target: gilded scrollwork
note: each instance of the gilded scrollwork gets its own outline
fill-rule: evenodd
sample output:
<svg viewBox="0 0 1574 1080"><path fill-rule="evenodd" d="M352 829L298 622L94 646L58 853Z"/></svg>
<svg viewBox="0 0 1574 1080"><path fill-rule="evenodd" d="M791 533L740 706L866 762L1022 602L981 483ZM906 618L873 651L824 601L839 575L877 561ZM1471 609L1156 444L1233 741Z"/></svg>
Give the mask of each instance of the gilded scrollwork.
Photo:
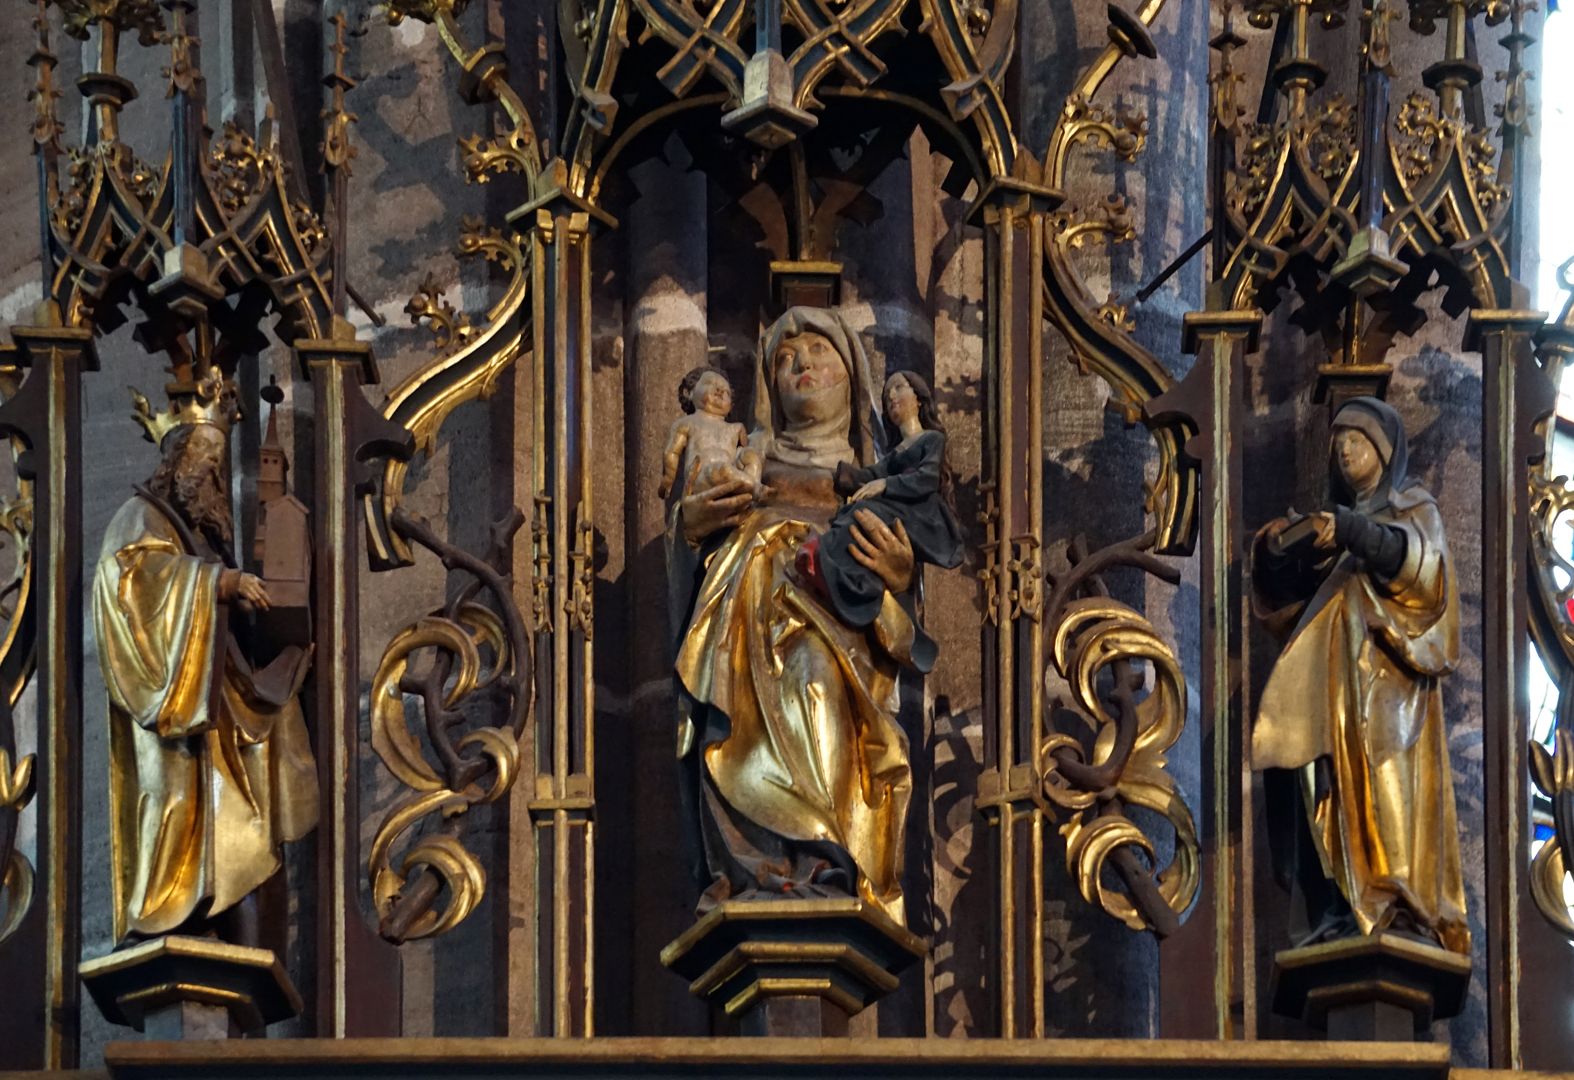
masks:
<svg viewBox="0 0 1574 1080"><path fill-rule="evenodd" d="M1114 295L1095 295L1077 266L1076 253L1098 238L1111 243L1127 242L1136 235L1127 205L1120 195L1113 192L1098 204L1057 212L1045 248L1045 314L1070 347L1071 359L1083 373L1095 373L1111 387L1111 400L1131 422L1143 419L1143 404L1165 393L1175 382L1155 356L1135 341L1129 303ZM1153 43L1143 35L1162 9L1162 0L1149 0L1117 27L1112 24L1112 41L1074 85L1044 154L1044 179L1051 188L1064 189L1072 148L1085 145L1114 154L1120 160L1131 161L1146 147L1147 121L1142 115L1099 105L1098 94L1117 64L1130 55L1153 55ZM1157 522L1156 550L1167 553L1187 552L1194 541L1198 475L1195 464L1182 459L1182 447L1195 428L1183 422L1148 425L1160 452L1156 480L1147 486L1145 505Z"/></svg>
<svg viewBox="0 0 1574 1080"><path fill-rule="evenodd" d="M466 216L462 221L457 253L490 261L511 275L508 285L479 325L445 298L435 276L429 272L404 309L414 323L426 323L434 334L436 353L433 360L391 391L383 413L413 433L418 451L429 454L435 446L437 433L455 407L491 393L503 373L526 346L527 261L516 233L485 225L478 217ZM385 462L380 491L369 494L364 508L372 542L374 565L406 565L412 556L405 541L389 524L402 499L409 463L391 459Z"/></svg>
<svg viewBox="0 0 1574 1080"><path fill-rule="evenodd" d="M1532 860L1529 877L1532 898L1545 918L1561 931L1574 939L1574 912L1568 904L1565 891L1571 859L1569 850L1574 836L1574 738L1567 730L1560 728L1554 733L1554 749L1550 751L1539 743L1531 743L1530 751L1531 776L1536 787L1552 804L1554 835L1543 844Z"/></svg>
<svg viewBox="0 0 1574 1080"><path fill-rule="evenodd" d="M513 535L524 522L519 513L493 527L492 552L483 561L442 540L421 518L400 509L392 521L403 536L436 554L448 568L471 578L439 611L419 618L392 638L371 682L371 745L390 773L411 792L395 804L379 825L368 859L372 896L385 938L397 942L442 934L466 918L485 893L486 877L481 861L458 837L460 823L472 807L496 801L512 787L520 765L520 744L532 703L533 683L530 636L513 598L506 569ZM500 704L501 723L475 726L467 707L486 699ZM412 707L423 723L419 734L411 722ZM448 898L439 906L440 891Z"/></svg>
<svg viewBox="0 0 1574 1080"><path fill-rule="evenodd" d="M1172 933L1198 892L1200 849L1193 816L1172 776L1166 772L1166 754L1180 736L1186 716L1186 685L1175 653L1148 620L1129 606L1109 598L1097 576L1112 565L1135 565L1171 583L1179 579L1173 568L1151 554L1152 533L1081 559L1057 583L1050 602L1053 668L1045 674L1053 734L1043 742L1037 770L1044 799L1066 815L1059 830L1067 843L1067 859L1082 897L1133 929ZM1173 857L1161 868L1152 839L1126 811L1127 806L1139 806L1166 818L1173 833ZM1114 870L1125 891L1111 887L1105 869ZM1092 737L1080 737L1068 728L1075 723ZM1142 678L1139 665L1151 667L1151 679ZM1138 701L1138 693L1145 683L1151 687Z"/></svg>
<svg viewBox="0 0 1574 1080"><path fill-rule="evenodd" d="M1559 692L1559 708L1550 749L1532 739L1529 748L1530 780L1550 804L1553 833L1531 861L1529 877L1532 898L1545 919L1574 939L1574 913L1566 899L1567 874L1574 866L1574 737L1568 725L1574 657L1574 616L1570 615L1574 594L1574 560L1570 557L1568 537L1574 525L1574 480L1557 472L1553 452L1556 417L1550 414L1535 418L1534 445L1539 449L1528 467L1530 556L1528 574L1531 635L1543 664ZM1541 377L1552 387L1562 381L1574 344L1567 331L1574 306L1571 302L1556 323L1546 329L1538 351ZM1574 287L1568 275L1573 259L1559 269L1559 281L1566 290Z"/></svg>
<svg viewBox="0 0 1574 1080"><path fill-rule="evenodd" d="M438 357L450 356L472 342L476 334L468 315L458 309L446 299L445 292L433 272L427 272L416 292L405 305L405 310L413 324L425 323L433 334Z"/></svg>
<svg viewBox="0 0 1574 1080"><path fill-rule="evenodd" d="M478 321L449 302L429 272L405 308L413 323L425 322L434 333L436 351L430 361L391 391L383 406L384 415L413 433L418 451L430 453L442 424L459 405L491 393L499 377L525 349L529 326L527 261L517 232L487 226L478 217L463 218L457 252L462 255L479 255L511 275L500 297ZM508 174L518 175L532 192L541 176L540 149L529 113L508 79L507 63L499 47L491 43L471 50L463 41L456 21L468 0L395 0L386 10L391 25L409 18L435 25L444 44L459 65L458 91L469 104L497 102L513 126L495 139L471 134L458 140L464 172L470 182L483 183ZM413 553L392 522L402 500L409 463L391 459L385 462L379 490L367 494L363 507L375 566L385 568L409 564Z"/></svg>
<svg viewBox="0 0 1574 1080"><path fill-rule="evenodd" d="M0 848L0 943L15 933L30 908L34 889L34 871L31 863L23 853L14 847L14 827L6 830L5 845ZM34 789L33 777L34 755L27 755L13 765L9 752L0 748L0 816L10 816L13 822L31 800Z"/></svg>
<svg viewBox="0 0 1574 1080"><path fill-rule="evenodd" d="M0 542L8 551L10 567L0 587L0 943L15 933L30 908L34 892L35 870L30 860L16 847L18 819L34 797L35 754L17 755L12 712L33 673L36 655L36 630L33 591L33 483L19 476L15 496L0 501ZM10 363L0 363L0 401L12 398L20 387L19 370ZM14 460L21 446L13 439L9 448Z"/></svg>

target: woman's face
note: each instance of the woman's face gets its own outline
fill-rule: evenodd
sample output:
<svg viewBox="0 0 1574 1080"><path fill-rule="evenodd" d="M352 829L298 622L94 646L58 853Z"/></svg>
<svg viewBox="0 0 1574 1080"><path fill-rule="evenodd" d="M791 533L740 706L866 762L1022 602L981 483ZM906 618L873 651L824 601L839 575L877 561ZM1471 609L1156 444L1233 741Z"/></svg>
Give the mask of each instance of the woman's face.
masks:
<svg viewBox="0 0 1574 1080"><path fill-rule="evenodd" d="M845 412L848 402L848 372L844 361L827 338L814 331L782 339L773 358L775 383L785 416L790 421L824 419L825 409L838 407ZM838 387L842 388L840 393L829 392Z"/></svg>
<svg viewBox="0 0 1574 1080"><path fill-rule="evenodd" d="M919 403L916 393L908 380L902 374L895 374L888 380L885 389L885 398L886 414L891 423L899 427L917 416L919 411Z"/></svg>
<svg viewBox="0 0 1574 1080"><path fill-rule="evenodd" d="M1334 454L1345 483L1360 496L1365 497L1375 491L1382 474L1382 464L1376 449L1366 435L1354 428L1338 428L1335 434Z"/></svg>

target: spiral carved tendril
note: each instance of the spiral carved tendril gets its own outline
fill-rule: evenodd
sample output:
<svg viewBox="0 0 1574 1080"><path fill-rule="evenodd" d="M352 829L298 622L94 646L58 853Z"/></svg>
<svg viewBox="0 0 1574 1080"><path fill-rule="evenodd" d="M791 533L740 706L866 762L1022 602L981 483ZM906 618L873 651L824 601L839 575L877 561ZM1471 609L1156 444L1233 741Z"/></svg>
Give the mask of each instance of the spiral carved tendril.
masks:
<svg viewBox="0 0 1574 1080"><path fill-rule="evenodd" d="M33 792L33 755L24 756L13 768L10 753L0 747L0 943L9 938L21 924L31 904L34 880L33 868L27 858L14 847L16 819L30 800ZM9 708L1 702L0 708Z"/></svg>
<svg viewBox="0 0 1574 1080"><path fill-rule="evenodd" d="M1136 931L1151 929L1161 937L1173 932L1197 893L1199 878L1199 848L1193 817L1174 779L1165 771L1166 753L1180 737L1185 717L1185 682L1173 651L1143 615L1108 596L1099 574L1115 565L1132 565L1172 583L1179 579L1173 567L1149 553L1155 536L1151 533L1081 558L1073 548L1073 569L1059 580L1050 601L1053 669L1049 676L1052 718L1078 718L1096 733L1089 752L1079 738L1057 728L1042 745L1038 769L1045 800L1071 813L1059 830L1067 842L1067 858L1083 897ZM1160 868L1153 842L1125 811L1135 805L1165 816L1174 831L1174 856ZM1139 701L1136 694L1143 682L1136 665L1146 663L1153 669L1152 689ZM1113 869L1126 887L1123 893L1105 882L1105 868Z"/></svg>
<svg viewBox="0 0 1574 1080"><path fill-rule="evenodd" d="M489 557L478 559L443 540L419 516L399 509L391 521L401 536L437 554L447 569L468 574L471 580L438 612L422 617L398 633L388 645L370 687L372 747L391 773L411 791L382 819L368 859L372 891L383 937L396 943L446 933L466 918L485 894L486 878L482 863L460 840L460 825L471 807L496 801L510 789L518 773L519 745L531 707L533 677L530 640L505 573L513 536L525 520L518 511L493 527ZM506 723L473 727L465 706L488 699L506 708ZM411 724L406 704L411 698L424 721L424 741Z"/></svg>

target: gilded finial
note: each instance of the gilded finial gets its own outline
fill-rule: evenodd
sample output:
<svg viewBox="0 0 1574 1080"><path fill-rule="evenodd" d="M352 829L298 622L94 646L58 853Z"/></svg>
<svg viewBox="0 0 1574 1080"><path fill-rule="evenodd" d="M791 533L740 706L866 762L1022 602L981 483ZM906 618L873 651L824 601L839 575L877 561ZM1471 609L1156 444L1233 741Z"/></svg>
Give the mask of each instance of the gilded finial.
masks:
<svg viewBox="0 0 1574 1080"><path fill-rule="evenodd" d="M32 127L33 141L38 151L58 153L60 149L58 138L64 128L57 118L54 102L62 95L53 85L53 72L59 60L50 48L49 35L50 24L45 0L38 0L35 27L37 35L36 45L27 62L35 69L35 84L28 94L28 100L33 103L35 111Z"/></svg>
<svg viewBox="0 0 1574 1080"><path fill-rule="evenodd" d="M332 91L332 105L322 111L322 118L326 121L324 139L321 147L326 167L350 173L349 161L357 155L349 134L349 124L358 120L357 116L346 109L346 92L356 86L356 81L349 77L345 69L345 60L349 51L346 41L347 23L343 13L336 13L331 20L335 30L335 38L331 50L334 55L334 71L323 79L323 84Z"/></svg>

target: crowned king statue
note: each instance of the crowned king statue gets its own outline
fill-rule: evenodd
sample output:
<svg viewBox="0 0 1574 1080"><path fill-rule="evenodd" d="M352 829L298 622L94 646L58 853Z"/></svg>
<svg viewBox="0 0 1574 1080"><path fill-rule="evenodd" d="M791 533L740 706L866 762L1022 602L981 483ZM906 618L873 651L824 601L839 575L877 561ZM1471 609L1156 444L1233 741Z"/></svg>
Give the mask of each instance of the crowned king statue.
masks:
<svg viewBox="0 0 1574 1080"><path fill-rule="evenodd" d="M315 767L297 695L309 659L306 649L290 645L262 670L254 670L231 627L232 616L269 607L270 595L263 580L236 567L228 481L228 431L238 415L233 390L217 367L176 370L167 409L155 410L135 391L136 418L162 453L158 469L116 513L106 533L94 580L93 605L98 654L109 697L113 932L117 943L169 933L216 934L238 944L253 944L257 922L248 899L281 869L281 844L305 836L319 820Z"/></svg>

